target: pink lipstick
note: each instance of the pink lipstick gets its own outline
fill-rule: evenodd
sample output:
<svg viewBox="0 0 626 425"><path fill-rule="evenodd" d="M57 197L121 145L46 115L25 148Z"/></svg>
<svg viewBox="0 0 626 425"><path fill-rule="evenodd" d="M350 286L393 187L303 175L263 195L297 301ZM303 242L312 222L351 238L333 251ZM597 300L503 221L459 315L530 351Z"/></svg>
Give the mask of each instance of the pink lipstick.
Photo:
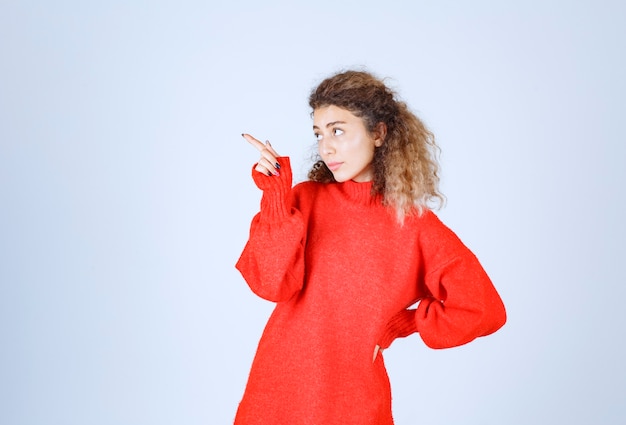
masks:
<svg viewBox="0 0 626 425"><path fill-rule="evenodd" d="M340 168L343 163L341 162L330 162L326 164L329 169L334 172L335 171Z"/></svg>

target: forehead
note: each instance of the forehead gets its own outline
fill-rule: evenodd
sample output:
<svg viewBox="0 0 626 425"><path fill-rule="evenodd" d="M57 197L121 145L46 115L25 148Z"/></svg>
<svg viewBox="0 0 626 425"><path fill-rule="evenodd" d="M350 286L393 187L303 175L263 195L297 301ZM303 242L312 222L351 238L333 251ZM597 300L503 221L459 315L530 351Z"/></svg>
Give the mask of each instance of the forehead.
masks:
<svg viewBox="0 0 626 425"><path fill-rule="evenodd" d="M346 124L361 123L361 119L348 110L334 105L330 105L317 108L313 111L313 126L319 128L323 128L330 124L337 122L341 122Z"/></svg>

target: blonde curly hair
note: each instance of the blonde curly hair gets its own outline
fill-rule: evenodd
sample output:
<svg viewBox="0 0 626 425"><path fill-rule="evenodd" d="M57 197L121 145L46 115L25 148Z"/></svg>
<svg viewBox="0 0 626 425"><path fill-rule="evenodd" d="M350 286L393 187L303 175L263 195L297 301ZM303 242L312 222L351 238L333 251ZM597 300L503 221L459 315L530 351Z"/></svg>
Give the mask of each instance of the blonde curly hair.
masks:
<svg viewBox="0 0 626 425"><path fill-rule="evenodd" d="M420 214L434 202L440 207L445 202L445 198L439 191L439 165L437 159L439 149L435 142L434 136L417 116L410 111L405 103L397 99L396 95L384 82L368 72L348 70L334 75L322 81L310 94L309 104L313 111L319 108L333 105L347 110L362 119L368 132L372 133L381 122L387 126L387 133L382 146L376 148L373 160L374 174L372 192L383 196L384 204L394 208L401 223L408 214L416 213ZM328 183L335 181L332 173L318 155L314 164L308 174L308 178L313 181Z"/></svg>

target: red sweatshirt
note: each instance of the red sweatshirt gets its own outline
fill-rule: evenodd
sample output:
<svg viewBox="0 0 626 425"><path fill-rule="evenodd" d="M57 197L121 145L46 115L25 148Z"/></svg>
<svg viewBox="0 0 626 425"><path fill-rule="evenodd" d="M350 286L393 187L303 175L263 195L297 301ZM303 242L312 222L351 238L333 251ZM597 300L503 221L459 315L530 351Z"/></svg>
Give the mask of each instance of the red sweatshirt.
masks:
<svg viewBox="0 0 626 425"><path fill-rule="evenodd" d="M253 218L249 239L236 266L254 292L261 297L277 303L262 335L235 421L239 425L393 425L389 382L381 353L373 359L376 344L385 349L395 339L417 332L430 348L445 348L461 345L496 331L506 320L503 303L477 258L431 211L406 217L404 225L399 224L393 211L382 205L380 196L371 196L372 183L328 183L304 182L293 187L289 158L281 157L280 175L271 177L252 171L255 182L263 192L260 212ZM416 310L407 308L419 301Z"/></svg>

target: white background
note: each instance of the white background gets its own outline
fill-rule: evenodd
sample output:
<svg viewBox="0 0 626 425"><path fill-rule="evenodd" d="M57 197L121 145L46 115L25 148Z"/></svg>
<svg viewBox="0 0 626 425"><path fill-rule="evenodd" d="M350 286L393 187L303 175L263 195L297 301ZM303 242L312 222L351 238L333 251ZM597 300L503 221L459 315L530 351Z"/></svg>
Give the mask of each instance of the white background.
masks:
<svg viewBox="0 0 626 425"><path fill-rule="evenodd" d="M385 355L392 383L396 424L623 424L626 420L624 221L626 69L626 7L619 1L263 1L1 1L0 13L0 424L151 424L231 424L260 334L273 305L254 296L234 268L261 196L249 177L257 153L239 136L243 131L270 141L281 154L291 156L297 181L304 178L314 142L306 97L322 78L344 68L364 67L387 80L435 133L442 150L443 188L449 204L438 214L480 258L506 303L510 320L500 332L455 350L428 350L417 335L394 343Z"/></svg>

